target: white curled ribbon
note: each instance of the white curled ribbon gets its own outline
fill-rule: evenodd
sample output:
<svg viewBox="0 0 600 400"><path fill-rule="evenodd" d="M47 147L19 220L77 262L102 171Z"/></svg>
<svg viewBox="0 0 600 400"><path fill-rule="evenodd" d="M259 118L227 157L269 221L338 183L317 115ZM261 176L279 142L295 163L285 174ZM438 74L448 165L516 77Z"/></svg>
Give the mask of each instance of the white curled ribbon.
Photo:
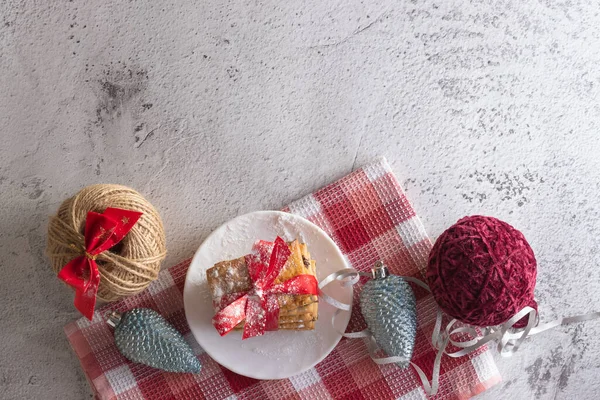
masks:
<svg viewBox="0 0 600 400"><path fill-rule="evenodd" d="M454 358L461 357L470 353L493 341L497 341L497 349L501 356L509 357L516 352L525 339L558 326L591 320L600 318L600 312L595 312L582 315L562 318L540 325L538 312L529 306L525 307L504 323L496 327L488 327L489 333L482 336L476 328L469 326L463 326L451 329L458 321L454 319L450 321L446 327L442 330L442 311L436 304L436 319L432 335L432 345L438 350L433 366L431 383L422 369L415 364L403 357L378 357L377 353L381 351L369 329L353 333L338 332L344 337L352 339L359 338L366 338L368 350L373 361L377 364L404 363L409 362L415 370L421 380L426 394L430 396L437 394L439 386L439 376L442 354ZM337 309L332 317L331 323L334 327L336 318L342 311L351 311L352 305L341 302L324 293L321 289L333 282L338 281L344 287L351 286L359 282L361 276L372 277L370 273L361 272L348 268L330 274L319 283L319 296ZM413 277L398 276L406 281L413 283L431 293L429 286L422 281ZM528 318L526 326L515 332L514 325L524 317ZM465 334L473 338L465 341L453 340L453 336L460 334L463 338ZM445 350L449 344L461 350L449 353Z"/></svg>
<svg viewBox="0 0 600 400"><path fill-rule="evenodd" d="M421 368L404 357L399 356L383 357L377 357L380 349L370 331L366 329L362 331L349 333L337 331L339 334L350 339L363 338L367 338L367 346L370 356L375 363L379 365L394 363L410 363L417 373L422 383L425 392L429 395L433 395L437 392L439 384L439 374L443 350L437 353L432 373L431 384L425 373ZM361 272L348 268L333 273L324 278L319 284L319 295L322 299L336 308L331 320L331 324L335 327L335 320L342 311L351 311L352 305L341 302L324 293L322 289L333 282L337 281L341 283L342 287L347 287L352 286L359 281L361 276L372 277L370 273ZM449 339L438 334L441 331L442 315L438 306L437 311L436 322L434 328L433 342L435 347L439 349L445 349ZM413 283L421 287L430 292L429 286L420 280L412 277L404 276L400 276L405 280Z"/></svg>
<svg viewBox="0 0 600 400"><path fill-rule="evenodd" d="M463 356L477 349L491 341L498 340L497 349L501 356L506 357L512 356L518 349L525 339L532 336L546 331L559 326L600 318L600 312L595 312L582 315L562 318L543 324L539 325L539 316L536 310L530 307L525 307L504 323L496 327L489 328L490 332L485 336L478 335L474 328L465 326L451 330L451 327L458 321L455 319L449 322L445 330L445 335L450 338L449 343L462 350L451 353L444 353L454 358ZM510 332L515 324L521 319L527 316L528 320L526 327L516 332ZM455 341L451 339L453 334L464 333L476 338L468 341Z"/></svg>

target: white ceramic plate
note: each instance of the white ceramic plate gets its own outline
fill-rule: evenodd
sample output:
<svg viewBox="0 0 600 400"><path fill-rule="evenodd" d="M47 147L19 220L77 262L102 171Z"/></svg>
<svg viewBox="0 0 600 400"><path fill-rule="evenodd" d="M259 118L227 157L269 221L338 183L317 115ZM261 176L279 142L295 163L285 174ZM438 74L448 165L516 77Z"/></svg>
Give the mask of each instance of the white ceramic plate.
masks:
<svg viewBox="0 0 600 400"><path fill-rule="evenodd" d="M242 341L240 331L233 331L221 338L211 323L214 313L211 296L206 277L206 270L219 261L237 258L249 253L254 242L259 239L273 241L278 235L287 240L299 239L307 244L311 257L317 261L317 279L321 280L330 273L347 267L342 254L336 245L323 230L302 217L275 211L259 211L237 217L218 228L204 241L194 256L187 274L184 291L184 302L187 321L195 338L210 357L223 366L239 374L256 379L280 379L289 377L309 369L325 358L342 338L338 332L344 332L350 317L350 311L337 316L335 329L330 322L335 309L323 301L319 302L319 318L313 331L279 331L267 332L264 336L250 338ZM345 303L352 303L352 287L344 288L339 285L329 285L323 292Z"/></svg>

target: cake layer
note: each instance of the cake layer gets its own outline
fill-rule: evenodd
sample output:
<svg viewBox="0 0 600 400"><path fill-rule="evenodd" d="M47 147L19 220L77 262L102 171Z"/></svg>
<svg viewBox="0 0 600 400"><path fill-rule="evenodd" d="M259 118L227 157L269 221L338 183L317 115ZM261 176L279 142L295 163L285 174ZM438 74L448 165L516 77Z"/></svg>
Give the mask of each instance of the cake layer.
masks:
<svg viewBox="0 0 600 400"><path fill-rule="evenodd" d="M283 330L313 330L315 326L315 321L306 321L308 322L300 321L302 322L288 323L280 323L278 329ZM243 329L243 325L241 326L237 325L234 329L239 331L239 330Z"/></svg>

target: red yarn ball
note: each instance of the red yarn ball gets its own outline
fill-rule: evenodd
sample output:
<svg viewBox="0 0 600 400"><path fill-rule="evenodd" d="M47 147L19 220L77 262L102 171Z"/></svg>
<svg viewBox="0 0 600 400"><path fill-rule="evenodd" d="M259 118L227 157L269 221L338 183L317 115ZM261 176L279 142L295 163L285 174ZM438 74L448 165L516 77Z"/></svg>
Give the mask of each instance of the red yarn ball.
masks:
<svg viewBox="0 0 600 400"><path fill-rule="evenodd" d="M537 310L537 304L534 299L534 289L536 281L536 260L532 250L522 233L506 223L495 218L482 216L464 217L447 230L438 238L431 251L426 275L433 295L442 310L452 317L469 324L482 327L502 324L527 305ZM522 318L514 327L526 326L527 318Z"/></svg>

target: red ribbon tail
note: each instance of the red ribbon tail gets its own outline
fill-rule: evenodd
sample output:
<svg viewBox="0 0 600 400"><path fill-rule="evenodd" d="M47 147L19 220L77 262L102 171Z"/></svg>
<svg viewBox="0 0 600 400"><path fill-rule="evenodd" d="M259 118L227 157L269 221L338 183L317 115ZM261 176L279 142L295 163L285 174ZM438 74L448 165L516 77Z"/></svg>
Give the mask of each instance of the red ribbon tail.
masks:
<svg viewBox="0 0 600 400"><path fill-rule="evenodd" d="M246 317L242 338L242 340L252 337L265 335L264 334L266 330L265 313L263 306L263 300L256 296L248 297L245 311Z"/></svg>
<svg viewBox="0 0 600 400"><path fill-rule="evenodd" d="M221 336L223 336L230 332L233 328L246 318L246 312L248 296L244 295L227 306L214 315L212 323Z"/></svg>
<svg viewBox="0 0 600 400"><path fill-rule="evenodd" d="M88 320L92 320L96 302L96 296L100 281L100 274L95 260L86 259L89 267L89 273L90 275L87 283L85 283L82 287L77 289L75 294L74 305Z"/></svg>
<svg viewBox="0 0 600 400"><path fill-rule="evenodd" d="M70 261L59 273L57 277L76 289L74 304L77 309L86 317L92 321L96 300L96 295L100 281L100 275L95 261L81 256ZM89 274L87 281L85 276L86 270Z"/></svg>
<svg viewBox="0 0 600 400"><path fill-rule="evenodd" d="M265 300L263 303L263 308L266 312L265 321L265 330L269 331L273 331L278 330L279 324L279 302L276 295L267 295Z"/></svg>
<svg viewBox="0 0 600 400"><path fill-rule="evenodd" d="M272 285L273 282L279 274L285 265L291 253L290 249L286 243L282 238L278 236L275 241L273 247L269 260L269 264L264 279L264 286L268 287Z"/></svg>

